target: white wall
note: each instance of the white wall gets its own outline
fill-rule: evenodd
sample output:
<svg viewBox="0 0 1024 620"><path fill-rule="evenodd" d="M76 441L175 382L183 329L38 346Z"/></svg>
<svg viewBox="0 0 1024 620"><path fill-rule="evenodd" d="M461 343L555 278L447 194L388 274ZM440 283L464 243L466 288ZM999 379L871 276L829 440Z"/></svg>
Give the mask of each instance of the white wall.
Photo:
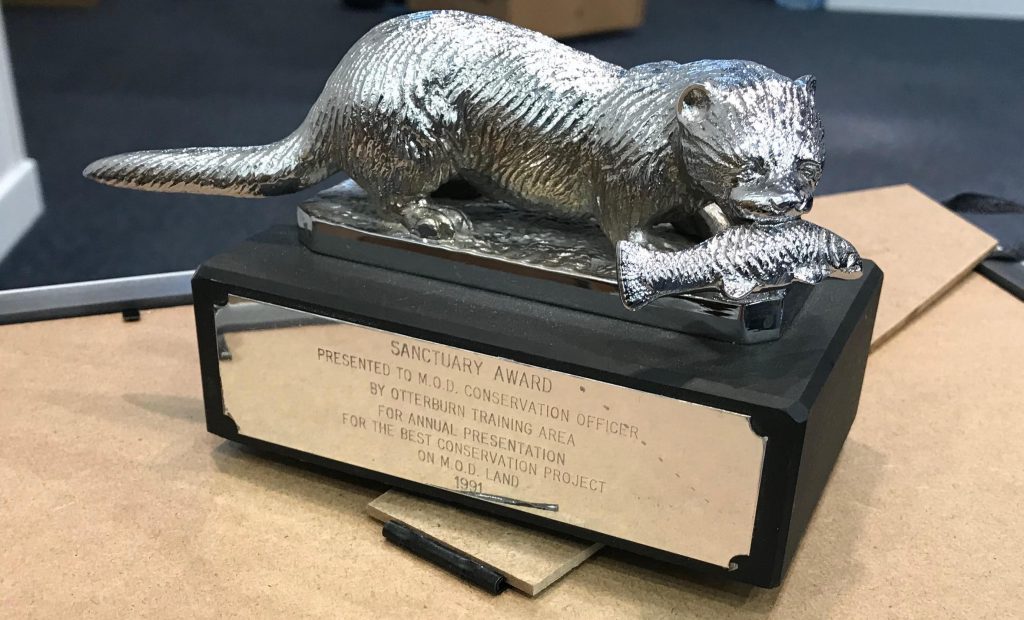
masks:
<svg viewBox="0 0 1024 620"><path fill-rule="evenodd" d="M43 205L36 164L26 156L20 120L12 75L2 11L0 11L0 261L27 231L43 211Z"/></svg>
<svg viewBox="0 0 1024 620"><path fill-rule="evenodd" d="M1024 19L1024 0L826 0L826 8L830 10L913 14L947 16Z"/></svg>

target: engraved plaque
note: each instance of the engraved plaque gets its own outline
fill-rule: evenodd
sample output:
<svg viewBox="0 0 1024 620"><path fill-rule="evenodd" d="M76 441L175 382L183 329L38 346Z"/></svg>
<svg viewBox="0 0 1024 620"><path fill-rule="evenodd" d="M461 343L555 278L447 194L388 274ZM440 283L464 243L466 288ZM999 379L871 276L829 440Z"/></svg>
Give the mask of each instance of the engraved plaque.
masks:
<svg viewBox="0 0 1024 620"><path fill-rule="evenodd" d="M551 519L724 567L737 555L749 555L767 440L752 431L748 416L294 310L234 296L216 313L224 409L237 425L239 434L406 479L471 495Z"/></svg>

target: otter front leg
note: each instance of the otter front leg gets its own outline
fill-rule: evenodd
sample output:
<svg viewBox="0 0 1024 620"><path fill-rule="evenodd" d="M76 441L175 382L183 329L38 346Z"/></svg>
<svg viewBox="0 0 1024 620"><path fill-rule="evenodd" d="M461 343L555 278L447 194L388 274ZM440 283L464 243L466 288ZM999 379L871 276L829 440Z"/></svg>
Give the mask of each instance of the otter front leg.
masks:
<svg viewBox="0 0 1024 620"><path fill-rule="evenodd" d="M388 211L397 218L410 231L424 238L449 239L461 233L467 232L472 229L471 223L462 212L454 208L433 204L425 197L403 200L391 200L386 202Z"/></svg>

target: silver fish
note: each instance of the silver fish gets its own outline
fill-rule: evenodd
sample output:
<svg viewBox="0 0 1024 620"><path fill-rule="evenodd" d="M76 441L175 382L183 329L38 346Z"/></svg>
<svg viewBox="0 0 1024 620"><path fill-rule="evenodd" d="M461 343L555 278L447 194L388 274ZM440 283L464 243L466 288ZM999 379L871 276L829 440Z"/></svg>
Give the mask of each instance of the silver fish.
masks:
<svg viewBox="0 0 1024 620"><path fill-rule="evenodd" d="M631 310L636 310L663 296L709 289L718 289L728 298L739 299L759 290L785 286L795 281L815 284L836 273L859 273L862 267L860 255L848 241L826 229L800 219L771 226L752 224L731 227L686 250L671 252L660 251L634 241L622 241L616 246L621 295L624 305Z"/></svg>

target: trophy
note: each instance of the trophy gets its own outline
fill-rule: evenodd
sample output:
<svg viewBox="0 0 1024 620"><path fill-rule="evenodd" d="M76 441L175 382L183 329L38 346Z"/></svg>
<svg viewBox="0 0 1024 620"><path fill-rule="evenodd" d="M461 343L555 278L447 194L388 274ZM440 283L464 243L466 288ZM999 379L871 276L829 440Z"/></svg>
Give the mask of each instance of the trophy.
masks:
<svg viewBox="0 0 1024 620"><path fill-rule="evenodd" d="M844 239L799 217L811 208L824 160L822 124L815 107L813 76L791 79L750 61L658 62L625 69L501 21L453 10L401 16L376 26L347 52L303 124L285 139L264 146L191 148L130 153L100 159L84 175L108 185L146 190L260 197L295 192L343 171L351 179L297 206L297 227L275 227L200 265L192 282L208 430L229 439L462 505L765 587L779 585L856 414L883 274Z"/></svg>

